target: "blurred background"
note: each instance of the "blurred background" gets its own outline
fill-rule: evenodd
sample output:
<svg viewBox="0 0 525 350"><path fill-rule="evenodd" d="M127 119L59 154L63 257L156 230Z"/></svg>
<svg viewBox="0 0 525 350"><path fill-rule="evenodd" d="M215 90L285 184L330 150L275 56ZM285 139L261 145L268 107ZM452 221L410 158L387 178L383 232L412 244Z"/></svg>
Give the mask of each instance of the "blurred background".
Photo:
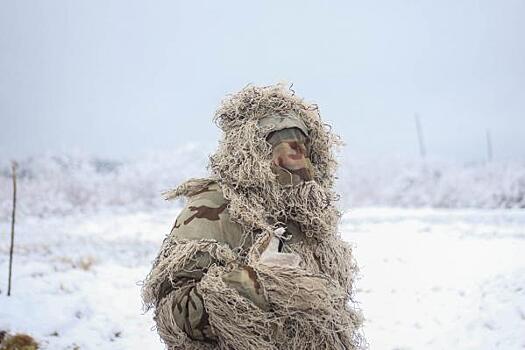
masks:
<svg viewBox="0 0 525 350"><path fill-rule="evenodd" d="M356 283L356 301L366 317L364 332L372 349L525 349L525 290L525 1L521 0L468 0L276 1L0 0L0 339L4 333L28 332L46 349L163 349L153 328L152 315L141 313L140 284L183 203L162 201L160 193L191 177L205 176L208 156L216 147L221 134L211 119L222 98L250 84L267 85L282 82L292 86L298 95L320 106L322 117L347 144L340 151L337 190L341 195L341 237L352 244L361 271ZM13 195L11 160L18 162L13 296L5 298Z"/></svg>
<svg viewBox="0 0 525 350"><path fill-rule="evenodd" d="M415 156L419 154L414 115L419 113L429 156L466 161L486 160L486 131L491 132L495 159L525 159L525 21L525 3L520 0L490 1L485 0L445 1L337 1L329 4L319 1L268 1L255 3L239 1L104 1L21 0L0 2L0 150L3 157L22 157L36 153L77 151L100 156L132 156L146 151L171 150L190 142L214 146L219 133L210 120L222 97L249 84L293 83L298 94L320 105L323 117L345 138L349 153L361 156Z"/></svg>

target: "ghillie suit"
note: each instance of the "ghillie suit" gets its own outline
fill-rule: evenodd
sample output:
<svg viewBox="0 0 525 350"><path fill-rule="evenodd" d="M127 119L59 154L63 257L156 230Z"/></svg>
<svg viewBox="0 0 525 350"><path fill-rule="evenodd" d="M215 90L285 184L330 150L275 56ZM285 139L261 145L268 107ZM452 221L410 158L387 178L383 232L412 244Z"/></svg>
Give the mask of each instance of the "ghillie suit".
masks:
<svg viewBox="0 0 525 350"><path fill-rule="evenodd" d="M211 178L205 179L192 179L166 194L169 199L185 195L187 203L164 242L143 287L143 297L146 307L154 309L158 333L169 349L280 349L360 349L366 346L358 330L361 323L360 313L351 306L352 286L355 269L350 247L340 239L336 228L341 215L334 204L338 196L332 191L336 162L331 148L340 142L322 122L316 106L308 104L280 85L265 87L248 87L224 100L214 119L225 133L218 150L210 159ZM287 170L272 160L280 139L304 141L308 152L308 159L302 159L303 169Z"/></svg>

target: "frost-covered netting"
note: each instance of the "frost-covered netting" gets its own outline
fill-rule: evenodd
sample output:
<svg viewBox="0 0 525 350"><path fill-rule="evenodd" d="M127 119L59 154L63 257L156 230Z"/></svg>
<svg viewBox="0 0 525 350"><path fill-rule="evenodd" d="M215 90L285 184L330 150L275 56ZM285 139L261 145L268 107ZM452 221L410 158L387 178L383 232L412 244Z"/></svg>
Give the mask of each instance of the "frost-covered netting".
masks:
<svg viewBox="0 0 525 350"><path fill-rule="evenodd" d="M178 184L188 178L206 175L207 158L214 145L182 147L172 152L161 152L128 159L105 159L81 155L48 155L19 159L19 213L26 215L48 215L95 212L103 208L127 212L142 210L154 210L169 206L161 199L160 192ZM340 163L338 189L341 194L341 204L342 208L372 206L467 208L496 208L525 207L525 162L513 161L486 163L464 163L432 160L424 161L387 158L377 159L357 159L350 157L343 157ZM11 194L10 163L5 159L0 161L0 217L6 217L10 214Z"/></svg>

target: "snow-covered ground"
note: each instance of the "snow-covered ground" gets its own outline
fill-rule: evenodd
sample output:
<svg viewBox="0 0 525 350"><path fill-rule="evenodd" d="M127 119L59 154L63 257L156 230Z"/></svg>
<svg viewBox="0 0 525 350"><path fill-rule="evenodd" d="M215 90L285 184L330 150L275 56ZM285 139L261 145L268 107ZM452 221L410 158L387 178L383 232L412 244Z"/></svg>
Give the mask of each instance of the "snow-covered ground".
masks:
<svg viewBox="0 0 525 350"><path fill-rule="evenodd" d="M419 209L415 210L399 209L361 209L346 214L341 231L345 239L355 243L355 255L360 266L362 278L358 284L357 300L361 302L367 320L365 331L372 349L525 349L525 210L451 210Z"/></svg>
<svg viewBox="0 0 525 350"><path fill-rule="evenodd" d="M354 244L354 252L361 269L356 296L367 319L364 330L371 349L525 349L525 210L394 209L362 208L345 213L341 227L343 237ZM180 209L173 207L152 212L116 213L111 211L63 216L20 216L17 228L12 297L6 297L9 222L6 217L0 221L0 329L32 333L48 349L58 350L65 349L164 349L153 329L151 313L143 314L140 299L140 282L148 271L162 239Z"/></svg>

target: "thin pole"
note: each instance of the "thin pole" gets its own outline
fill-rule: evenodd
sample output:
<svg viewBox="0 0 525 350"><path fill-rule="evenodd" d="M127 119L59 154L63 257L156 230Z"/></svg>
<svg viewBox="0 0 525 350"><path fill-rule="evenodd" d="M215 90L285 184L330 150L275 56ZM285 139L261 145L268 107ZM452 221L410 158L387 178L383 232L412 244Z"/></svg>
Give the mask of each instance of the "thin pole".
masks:
<svg viewBox="0 0 525 350"><path fill-rule="evenodd" d="M422 158L425 158L426 154L426 151L424 141L422 128L419 115L416 112L415 117L416 128L417 132L419 145L420 154Z"/></svg>
<svg viewBox="0 0 525 350"><path fill-rule="evenodd" d="M12 170L13 192L13 205L12 209L11 228L11 240L9 260L9 268L8 283L8 287L7 296L10 296L11 292L12 268L13 259L14 245L15 226L16 204L16 195L17 191L16 182L16 172L17 164L14 160L12 163Z"/></svg>
<svg viewBox="0 0 525 350"><path fill-rule="evenodd" d="M486 131L486 135L487 153L487 158L488 162L491 162L493 157L492 146L491 136L490 131L488 128Z"/></svg>

